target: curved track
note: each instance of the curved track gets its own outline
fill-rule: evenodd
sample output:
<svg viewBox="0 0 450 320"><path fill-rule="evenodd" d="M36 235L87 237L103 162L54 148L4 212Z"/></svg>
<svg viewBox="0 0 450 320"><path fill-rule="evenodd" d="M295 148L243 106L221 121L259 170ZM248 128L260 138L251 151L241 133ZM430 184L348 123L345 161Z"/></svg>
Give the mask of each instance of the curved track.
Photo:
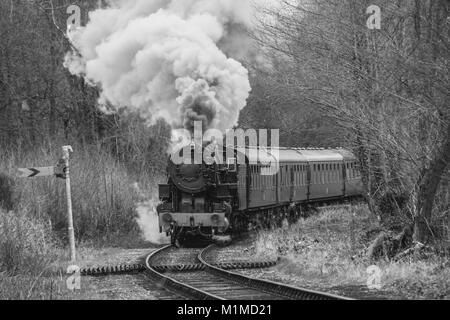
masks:
<svg viewBox="0 0 450 320"><path fill-rule="evenodd" d="M210 263L205 260L206 253L214 247L213 245L203 249L197 249L197 264L203 267L194 270L179 272L172 271L164 272L160 270L155 262L165 258L166 254L177 255L175 258L179 263L183 256L189 256L188 263L192 263L192 249L188 249L190 253L188 255L181 249L174 251L173 246L167 246L155 251L147 257L145 262L147 270L147 275L164 287L191 299L208 300L294 300L338 300L347 298L329 294L290 286L265 280L256 279L232 272Z"/></svg>

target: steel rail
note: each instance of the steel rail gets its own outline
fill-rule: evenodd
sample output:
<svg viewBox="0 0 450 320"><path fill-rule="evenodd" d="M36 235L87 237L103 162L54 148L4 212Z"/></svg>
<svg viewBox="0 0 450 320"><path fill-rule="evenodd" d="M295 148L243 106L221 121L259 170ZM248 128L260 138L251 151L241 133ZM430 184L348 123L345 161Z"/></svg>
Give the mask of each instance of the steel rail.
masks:
<svg viewBox="0 0 450 320"><path fill-rule="evenodd" d="M214 277L208 279L204 278L205 283L199 283L200 277L194 285L190 285L174 278L173 273L168 275L164 274L160 268L152 262L157 256L163 254L173 246L169 245L159 249L148 255L145 261L146 273L150 278L157 282L162 286L180 293L184 296L199 300L227 300L226 294L229 298L233 298L233 295L230 296L230 292L221 292L217 294L212 293L210 286L216 284L216 281L228 281L236 286L237 291L245 291L246 297L254 298L261 295L265 298L272 296L275 300L282 298L296 300L353 300L340 296L287 285L267 280L256 279L223 269L224 264L214 264L207 262L205 257L207 253L215 247L215 245L211 245L201 250L197 257L199 264L204 267L198 269L190 270L194 274L200 272L206 273ZM203 290L198 287L207 287ZM179 271L178 275L184 274Z"/></svg>
<svg viewBox="0 0 450 320"><path fill-rule="evenodd" d="M198 256L200 262L205 265L206 269L210 272L237 282L251 288L278 295L283 296L289 299L302 300L353 300L353 299L332 294L296 287L267 280L258 279L242 275L228 270L222 269L206 261L205 256L207 252L217 245L212 244L201 251Z"/></svg>
<svg viewBox="0 0 450 320"><path fill-rule="evenodd" d="M151 278L160 284L164 287L168 287L182 293L199 300L225 300L218 296L209 293L189 285L185 284L170 277L166 276L159 272L152 266L151 261L154 257L158 255L171 248L173 245L168 245L161 248L148 255L145 261L145 264L147 269L146 274Z"/></svg>

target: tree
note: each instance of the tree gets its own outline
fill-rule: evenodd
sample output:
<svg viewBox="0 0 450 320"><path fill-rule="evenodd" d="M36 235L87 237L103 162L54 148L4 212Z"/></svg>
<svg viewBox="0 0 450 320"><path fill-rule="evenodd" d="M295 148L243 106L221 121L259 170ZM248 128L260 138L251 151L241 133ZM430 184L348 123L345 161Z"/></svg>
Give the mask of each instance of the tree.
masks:
<svg viewBox="0 0 450 320"><path fill-rule="evenodd" d="M381 30L369 30L366 25L366 8L373 3L368 1L342 0L314 0L310 1L281 1L281 8L260 8L260 26L253 36L269 53L275 52L288 62L283 68L273 67L271 71L292 96L300 101L308 101L334 120L345 133L347 144L358 157L365 187L371 210L385 222L394 218L403 224L415 224L415 241L427 242L433 234L433 204L443 175L449 166L450 121L448 104L449 98L449 27L448 20L449 4L445 1L377 1L382 10Z"/></svg>

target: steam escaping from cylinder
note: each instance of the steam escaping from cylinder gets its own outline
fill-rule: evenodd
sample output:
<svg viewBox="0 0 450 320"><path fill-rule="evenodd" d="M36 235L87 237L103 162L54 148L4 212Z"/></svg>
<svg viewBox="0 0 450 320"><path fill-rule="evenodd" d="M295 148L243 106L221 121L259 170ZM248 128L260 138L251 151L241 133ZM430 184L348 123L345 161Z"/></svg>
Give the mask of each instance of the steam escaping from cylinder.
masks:
<svg viewBox="0 0 450 320"><path fill-rule="evenodd" d="M129 186L138 195L141 200L136 206L136 214L137 212L136 222L140 228L143 239L150 242L157 244L166 244L170 243L170 237L168 237L164 234L159 232L159 220L156 208L159 203L157 193L151 190L149 191L142 190L137 182ZM150 198L147 196L150 194Z"/></svg>
<svg viewBox="0 0 450 320"><path fill-rule="evenodd" d="M156 244L170 244L170 237L168 237L164 234L159 232L159 227L158 216L156 210L156 201L149 200L145 202L139 203L136 209L138 215L137 222L140 228L141 228L142 234L145 240Z"/></svg>
<svg viewBox="0 0 450 320"><path fill-rule="evenodd" d="M182 127L192 131L194 121L202 121L204 129L215 128L223 131L232 127L237 123L239 112L245 105L251 89L248 77L248 71L232 57L242 57L245 48L250 46L242 31L251 26L252 8L249 0L115 0L109 2L109 7L95 10L89 14L89 22L85 27L70 31L69 37L79 53L68 53L65 58L65 65L73 75L83 76L88 83L98 86L101 90L99 102L103 111L114 112L123 109L138 113L151 124L161 117L175 128Z"/></svg>

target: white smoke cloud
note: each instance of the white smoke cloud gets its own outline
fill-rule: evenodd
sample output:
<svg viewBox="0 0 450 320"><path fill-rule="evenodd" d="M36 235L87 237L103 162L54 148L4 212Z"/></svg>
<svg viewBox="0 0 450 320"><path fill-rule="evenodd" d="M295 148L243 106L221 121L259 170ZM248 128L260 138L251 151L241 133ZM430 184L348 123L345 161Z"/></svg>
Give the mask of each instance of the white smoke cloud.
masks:
<svg viewBox="0 0 450 320"><path fill-rule="evenodd" d="M158 244L170 244L170 237L168 237L163 233L159 233L159 227L158 216L156 211L156 207L157 201L150 200L146 202L141 203L137 206L136 210L138 214L137 222L141 229L144 239L150 242Z"/></svg>
<svg viewBox="0 0 450 320"><path fill-rule="evenodd" d="M238 31L251 26L252 20L252 7L249 0L116 0L111 2L109 8L97 9L89 14L90 22L83 28L71 31L70 37L74 45L81 53L81 57L73 53L66 54L65 66L74 74L84 76L87 81L100 87L101 91L100 103L104 105L112 105L115 110L124 109L137 112L151 123L162 117L174 127L184 127L192 130L192 121L199 120L203 121L205 128L216 128L224 131L237 123L239 112L245 105L251 89L247 70L237 61L229 56L241 56L248 43L244 43L246 38Z"/></svg>
<svg viewBox="0 0 450 320"><path fill-rule="evenodd" d="M145 201L138 203L136 207L136 211L138 215L136 221L140 228L144 239L153 243L160 244L166 244L170 243L170 236L168 237L163 233L159 233L159 225L158 216L156 208L159 203L158 197L156 192L150 192L152 195L150 199ZM147 199L147 192L141 189L137 182L130 186L140 197L142 199Z"/></svg>

